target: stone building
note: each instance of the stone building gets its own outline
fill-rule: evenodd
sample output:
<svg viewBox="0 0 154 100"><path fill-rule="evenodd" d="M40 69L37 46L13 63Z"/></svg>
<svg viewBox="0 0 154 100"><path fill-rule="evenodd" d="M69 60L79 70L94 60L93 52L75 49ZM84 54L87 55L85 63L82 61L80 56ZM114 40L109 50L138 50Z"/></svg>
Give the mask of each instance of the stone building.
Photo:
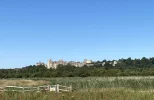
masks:
<svg viewBox="0 0 154 100"><path fill-rule="evenodd" d="M45 63L44 63L40 61L41 62L36 63L36 66L45 65Z"/></svg>
<svg viewBox="0 0 154 100"><path fill-rule="evenodd" d="M59 64L64 65L70 64L77 67L81 67L87 64L91 64L92 62L92 60L87 60L86 58L83 62L79 62L71 61L67 62L62 59L58 61L52 61L51 59L49 60L48 61L46 66L48 69L52 68L56 69L58 65L61 65Z"/></svg>

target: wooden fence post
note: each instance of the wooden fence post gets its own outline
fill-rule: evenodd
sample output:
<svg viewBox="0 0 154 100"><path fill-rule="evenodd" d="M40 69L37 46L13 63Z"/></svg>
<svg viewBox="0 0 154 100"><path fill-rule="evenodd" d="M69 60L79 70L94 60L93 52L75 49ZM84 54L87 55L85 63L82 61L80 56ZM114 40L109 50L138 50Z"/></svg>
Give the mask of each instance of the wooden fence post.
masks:
<svg viewBox="0 0 154 100"><path fill-rule="evenodd" d="M70 85L70 90L72 93L72 85Z"/></svg>
<svg viewBox="0 0 154 100"><path fill-rule="evenodd" d="M56 87L56 92L59 93L59 84L57 84Z"/></svg>

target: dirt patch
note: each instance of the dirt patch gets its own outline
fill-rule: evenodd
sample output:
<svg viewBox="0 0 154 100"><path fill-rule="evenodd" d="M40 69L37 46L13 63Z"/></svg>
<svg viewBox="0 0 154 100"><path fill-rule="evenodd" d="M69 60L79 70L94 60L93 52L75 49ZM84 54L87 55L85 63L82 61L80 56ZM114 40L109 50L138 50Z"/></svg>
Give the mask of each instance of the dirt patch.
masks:
<svg viewBox="0 0 154 100"><path fill-rule="evenodd" d="M0 87L11 86L33 86L44 85L49 84L49 82L44 80L40 80L36 81L32 80L0 80Z"/></svg>

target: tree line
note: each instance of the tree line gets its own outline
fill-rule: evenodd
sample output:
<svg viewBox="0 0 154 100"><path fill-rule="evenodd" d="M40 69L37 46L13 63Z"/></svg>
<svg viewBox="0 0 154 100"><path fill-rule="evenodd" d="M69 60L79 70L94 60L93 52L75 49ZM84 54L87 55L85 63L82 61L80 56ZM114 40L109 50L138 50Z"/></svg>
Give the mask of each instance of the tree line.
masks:
<svg viewBox="0 0 154 100"><path fill-rule="evenodd" d="M154 57L150 58L143 57L142 59L133 59L129 58L125 59L120 59L116 62L118 62L114 67L111 63L115 62L113 61L115 60L110 61L105 60L101 61L93 62L93 66L89 66L85 65L82 67L76 67L72 65L68 64L69 65L58 65L57 69L48 69L43 65L35 66L37 65L32 65L21 68L9 69L0 69L0 78L31 78L50 77L92 77L111 76L153 76L154 74ZM101 64L105 62L105 64L103 65Z"/></svg>

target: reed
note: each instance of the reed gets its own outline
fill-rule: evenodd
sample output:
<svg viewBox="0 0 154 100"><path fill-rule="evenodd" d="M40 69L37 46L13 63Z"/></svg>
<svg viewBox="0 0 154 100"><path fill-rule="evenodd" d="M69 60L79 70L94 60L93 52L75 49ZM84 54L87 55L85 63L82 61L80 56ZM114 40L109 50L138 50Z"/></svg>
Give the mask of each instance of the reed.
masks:
<svg viewBox="0 0 154 100"><path fill-rule="evenodd" d="M27 92L23 93L17 92L0 92L0 100L154 100L154 77L90 77L84 78L74 77L70 78L66 77L67 78L62 77L64 78L47 78L43 80L47 81L50 84L57 84L69 86L72 85L72 86L74 90L73 92L60 93L46 92Z"/></svg>

